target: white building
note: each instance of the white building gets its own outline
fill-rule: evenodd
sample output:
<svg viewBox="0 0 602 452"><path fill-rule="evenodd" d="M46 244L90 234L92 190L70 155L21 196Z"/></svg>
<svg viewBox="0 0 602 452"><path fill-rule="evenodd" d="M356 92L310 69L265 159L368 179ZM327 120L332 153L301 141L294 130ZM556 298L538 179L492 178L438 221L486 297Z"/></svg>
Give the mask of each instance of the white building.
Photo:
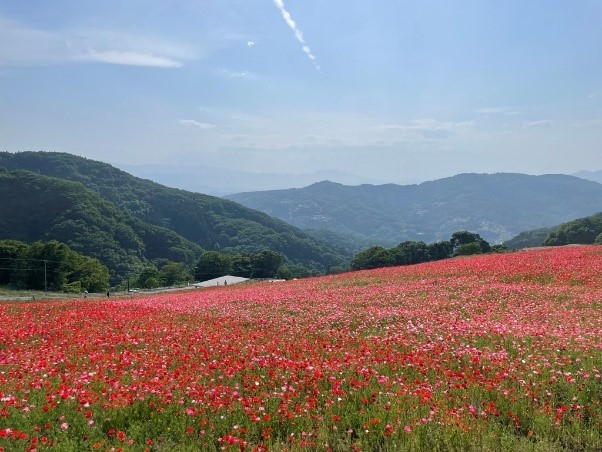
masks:
<svg viewBox="0 0 602 452"><path fill-rule="evenodd" d="M230 285L237 284L249 281L249 278L238 277L229 275L224 276L205 281L193 284L193 286L198 287L210 287Z"/></svg>

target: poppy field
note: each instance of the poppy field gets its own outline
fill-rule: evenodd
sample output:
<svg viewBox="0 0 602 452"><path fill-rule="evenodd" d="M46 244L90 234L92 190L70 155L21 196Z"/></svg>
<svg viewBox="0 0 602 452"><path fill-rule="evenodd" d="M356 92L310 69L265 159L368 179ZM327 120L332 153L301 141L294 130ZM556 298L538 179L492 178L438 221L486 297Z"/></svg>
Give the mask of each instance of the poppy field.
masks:
<svg viewBox="0 0 602 452"><path fill-rule="evenodd" d="M602 451L602 246L574 246L458 258L412 266L388 268L278 283L260 283L120 298L0 303L0 451L26 450L99 451L320 451L467 450Z"/></svg>

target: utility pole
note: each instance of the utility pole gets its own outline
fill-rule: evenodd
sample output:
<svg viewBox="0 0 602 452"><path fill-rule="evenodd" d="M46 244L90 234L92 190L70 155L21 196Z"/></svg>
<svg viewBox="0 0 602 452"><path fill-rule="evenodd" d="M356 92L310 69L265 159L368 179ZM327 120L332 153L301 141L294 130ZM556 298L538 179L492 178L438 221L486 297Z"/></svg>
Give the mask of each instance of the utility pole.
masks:
<svg viewBox="0 0 602 452"><path fill-rule="evenodd" d="M47 260L43 260L44 262L44 291L47 292Z"/></svg>

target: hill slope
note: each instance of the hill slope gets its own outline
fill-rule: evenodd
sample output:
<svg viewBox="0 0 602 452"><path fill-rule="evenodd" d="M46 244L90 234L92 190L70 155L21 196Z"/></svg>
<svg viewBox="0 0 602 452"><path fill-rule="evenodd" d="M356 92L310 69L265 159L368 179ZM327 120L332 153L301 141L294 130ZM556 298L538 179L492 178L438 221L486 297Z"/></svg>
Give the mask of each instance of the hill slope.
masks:
<svg viewBox="0 0 602 452"><path fill-rule="evenodd" d="M9 171L0 167L0 192L4 200L0 205L0 237L27 242L57 240L66 244L74 250L99 259L109 270L113 282L126 274L129 269L160 258L192 265L202 252L202 248L168 229L146 223L119 209L79 183L48 177L25 171Z"/></svg>
<svg viewBox="0 0 602 452"><path fill-rule="evenodd" d="M207 250L218 250L226 252L257 252L267 248L283 254L288 261L323 271L334 265L340 265L347 258L341 250L308 235L300 230L266 214L220 198L166 187L148 180L137 178L108 164L64 153L32 152L12 153L0 152L0 166L13 170L26 170L52 177L78 182L97 193L104 199L135 218L151 225L168 229Z"/></svg>
<svg viewBox="0 0 602 452"><path fill-rule="evenodd" d="M510 238L524 230L545 227L602 210L602 184L565 175L548 175L538 176L500 173L496 174L464 174L416 185L403 186L391 184L376 186L372 185L348 186L325 181L300 189L295 189L245 193L227 196L227 198L267 213L302 228L327 229L359 235L369 239L376 239L385 244L397 243L406 240L421 240L426 242L447 239L453 232L464 229L479 233L486 240L497 243Z"/></svg>
<svg viewBox="0 0 602 452"><path fill-rule="evenodd" d="M505 242L504 245L511 249L516 249L528 247L551 246L573 244L585 244L602 243L602 211L593 215L576 219L548 228L544 228L522 232L512 239Z"/></svg>

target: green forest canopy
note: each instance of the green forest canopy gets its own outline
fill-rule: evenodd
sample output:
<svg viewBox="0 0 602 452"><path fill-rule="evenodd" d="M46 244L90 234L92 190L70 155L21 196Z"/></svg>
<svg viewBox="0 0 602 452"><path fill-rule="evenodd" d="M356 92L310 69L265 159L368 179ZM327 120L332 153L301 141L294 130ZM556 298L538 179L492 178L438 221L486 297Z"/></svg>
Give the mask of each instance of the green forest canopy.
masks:
<svg viewBox="0 0 602 452"><path fill-rule="evenodd" d="M439 260L454 256L478 254L501 250L501 246L491 247L479 234L466 231L456 231L448 241L441 241L428 244L421 241L405 241L392 248L388 249L378 246L371 247L356 254L351 262L351 268L355 270L376 268L401 265L411 265L431 261Z"/></svg>
<svg viewBox="0 0 602 452"><path fill-rule="evenodd" d="M593 215L576 219L550 228L542 228L523 232L512 239L503 244L511 249L516 249L528 247L547 246L553 246L573 244L602 244L602 211Z"/></svg>
<svg viewBox="0 0 602 452"><path fill-rule="evenodd" d="M97 259L85 256L69 248L66 244L56 241L27 243L15 240L0 240L0 285L18 289L37 290L45 290L69 292L101 292L107 290L109 286L109 271Z"/></svg>

